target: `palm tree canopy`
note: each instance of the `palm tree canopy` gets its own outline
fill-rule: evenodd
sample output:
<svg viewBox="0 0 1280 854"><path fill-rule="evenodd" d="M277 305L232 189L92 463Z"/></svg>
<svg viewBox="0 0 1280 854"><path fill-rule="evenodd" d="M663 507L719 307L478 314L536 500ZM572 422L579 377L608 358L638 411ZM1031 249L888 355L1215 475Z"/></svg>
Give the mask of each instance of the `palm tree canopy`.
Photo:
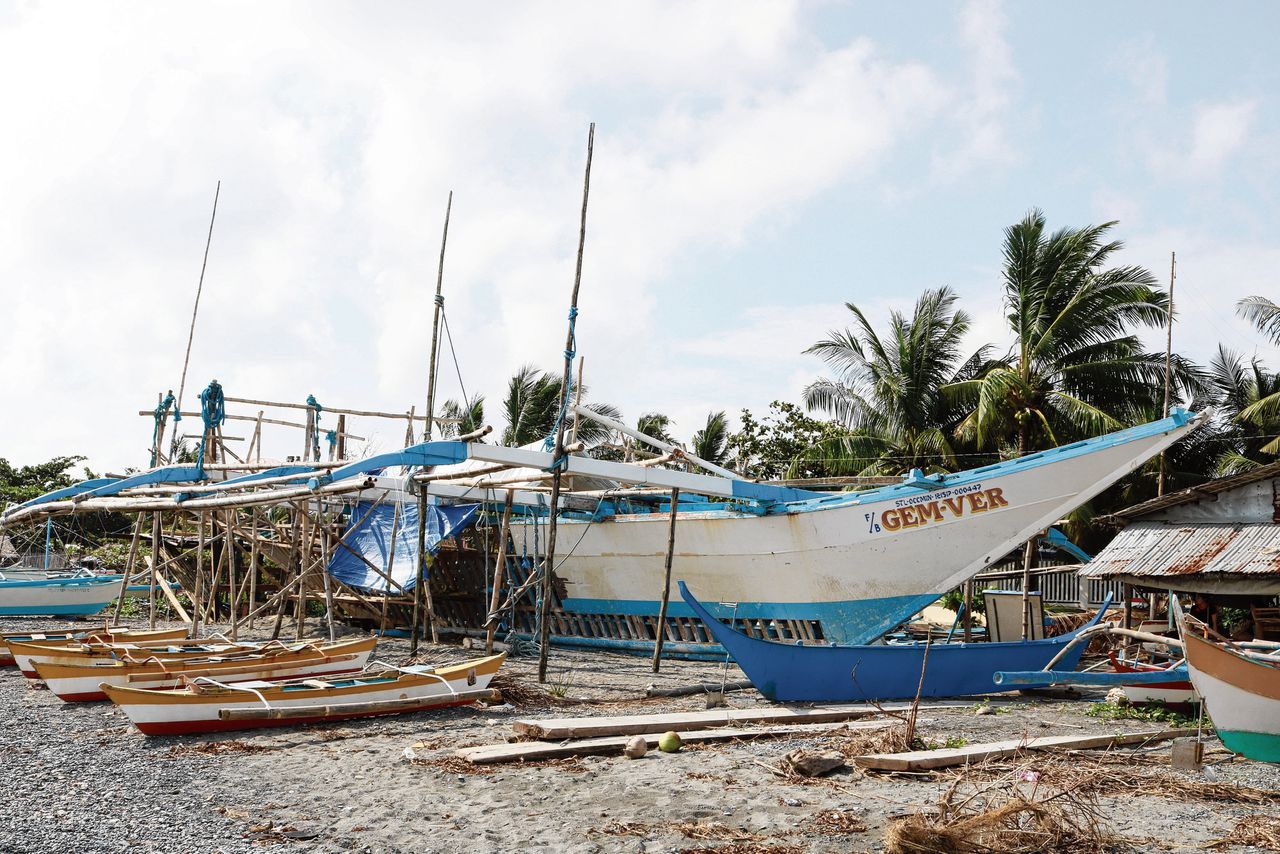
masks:
<svg viewBox="0 0 1280 854"><path fill-rule="evenodd" d="M670 430L674 423L670 417L660 412L651 412L640 415L636 423L636 431L669 444L674 444L676 440L671 433Z"/></svg>
<svg viewBox="0 0 1280 854"><path fill-rule="evenodd" d="M1047 233L1044 213L1035 210L1005 231L1002 274L1007 323L1015 339L1010 354L973 379L950 386L947 392L970 411L958 431L983 447L1016 444L1020 452L1108 432L1133 422L1139 413L1163 395L1164 356L1144 352L1132 328L1161 326L1167 319L1168 300L1151 273L1138 265L1107 267L1112 255L1122 248L1122 242L1106 239L1115 222ZM1182 371L1177 378L1183 392L1196 381Z"/></svg>
<svg viewBox="0 0 1280 854"><path fill-rule="evenodd" d="M452 423L443 423L438 426L442 438L448 438L473 433L483 427L485 418L484 403L485 399L483 395L477 395L469 401L461 403L455 399L448 399L442 404L440 416L447 419L457 419Z"/></svg>
<svg viewBox="0 0 1280 854"><path fill-rule="evenodd" d="M723 463L727 455L728 437L728 423L725 411L708 413L706 424L692 436L691 449L693 454L708 462L718 465Z"/></svg>
<svg viewBox="0 0 1280 854"><path fill-rule="evenodd" d="M895 474L917 467L933 471L955 469L957 461L950 433L961 414L943 393L944 386L972 379L989 365L987 346L962 360L961 344L972 323L967 313L956 308L957 296L948 286L926 291L917 301L910 318L897 311L891 312L886 334L878 333L863 310L851 303L845 303L854 320L852 327L832 332L805 352L817 355L834 371L834 378L821 378L804 389L805 407L835 417L842 428L817 443L804 457L824 460L830 470L856 474Z"/></svg>
<svg viewBox="0 0 1280 854"><path fill-rule="evenodd" d="M1218 411L1218 429L1214 431L1228 445L1217 464L1218 474L1233 474L1273 461L1272 457L1280 454L1280 394L1280 372L1272 372L1256 357L1246 364L1240 355L1221 345L1210 366L1210 375L1214 393L1212 403Z"/></svg>
<svg viewBox="0 0 1280 854"><path fill-rule="evenodd" d="M1237 313L1254 324L1257 329L1280 346L1280 305L1269 299L1261 296L1252 296L1241 300L1237 305Z"/></svg>

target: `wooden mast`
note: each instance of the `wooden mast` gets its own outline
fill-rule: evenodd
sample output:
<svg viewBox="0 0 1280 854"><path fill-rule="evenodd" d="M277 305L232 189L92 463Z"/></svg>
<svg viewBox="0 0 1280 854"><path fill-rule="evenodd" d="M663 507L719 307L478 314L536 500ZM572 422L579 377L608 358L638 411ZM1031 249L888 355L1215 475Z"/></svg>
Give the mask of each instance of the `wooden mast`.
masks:
<svg viewBox="0 0 1280 854"><path fill-rule="evenodd" d="M212 213L198 283L197 293L194 304L188 339L179 388L175 403L175 413L180 413L190 355L194 335L194 331L207 263L216 214L216 210L220 192L220 180L216 184ZM170 456L171 460L176 458L179 436L177 421L175 417Z"/></svg>
<svg viewBox="0 0 1280 854"><path fill-rule="evenodd" d="M555 461L559 461L565 453L565 419L576 347L575 338L575 322L581 280L595 125L592 121L589 131L578 249L566 340L564 364L559 399L559 415L557 419L554 446ZM557 516L563 466L555 465L553 471L546 554L542 562L541 595L539 606L539 682L546 682L549 639L549 607L552 590L551 578L554 568Z"/></svg>
<svg viewBox="0 0 1280 854"><path fill-rule="evenodd" d="M426 423L424 428L423 441L430 441L432 437L437 374L437 363L439 344L439 332L444 303L442 289L443 268L451 210L452 191L449 192L438 264L432 339L429 367L428 390L426 408Z"/></svg>

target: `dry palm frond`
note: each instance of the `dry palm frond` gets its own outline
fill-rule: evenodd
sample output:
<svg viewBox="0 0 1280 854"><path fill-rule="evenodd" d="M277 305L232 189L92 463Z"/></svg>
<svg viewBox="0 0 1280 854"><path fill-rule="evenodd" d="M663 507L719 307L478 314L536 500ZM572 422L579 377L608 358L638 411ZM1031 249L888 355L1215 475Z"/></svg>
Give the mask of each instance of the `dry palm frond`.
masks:
<svg viewBox="0 0 1280 854"><path fill-rule="evenodd" d="M687 838L698 840L740 842L767 842L770 837L741 829L733 828L718 822L704 822L684 821L676 824L674 828Z"/></svg>
<svg viewBox="0 0 1280 854"><path fill-rule="evenodd" d="M169 749L169 756L200 755L218 755L226 753L252 753L265 752L277 749L273 746L256 744L234 739L229 740L213 741L175 745Z"/></svg>
<svg viewBox="0 0 1280 854"><path fill-rule="evenodd" d="M499 674L490 683L490 687L498 690L505 701L516 707L525 708L548 708L581 704L581 701L555 696L541 687L523 682L509 675Z"/></svg>
<svg viewBox="0 0 1280 854"><path fill-rule="evenodd" d="M817 813L809 820L808 827L814 831L826 835L862 833L868 829L864 821L852 814L838 809L828 809Z"/></svg>
<svg viewBox="0 0 1280 854"><path fill-rule="evenodd" d="M1261 815L1252 815L1241 819L1227 836L1213 841L1204 847L1219 848L1231 846L1247 846L1280 852L1280 817Z"/></svg>
<svg viewBox="0 0 1280 854"><path fill-rule="evenodd" d="M447 756L434 758L412 758L409 763L416 766L432 767L443 773L475 775L487 775L496 773L499 769L490 765L472 763L458 756Z"/></svg>
<svg viewBox="0 0 1280 854"><path fill-rule="evenodd" d="M684 849L680 849L680 854L705 854L709 852L716 852L716 854L805 854L805 849L795 845L782 843L742 842L732 842L725 845Z"/></svg>

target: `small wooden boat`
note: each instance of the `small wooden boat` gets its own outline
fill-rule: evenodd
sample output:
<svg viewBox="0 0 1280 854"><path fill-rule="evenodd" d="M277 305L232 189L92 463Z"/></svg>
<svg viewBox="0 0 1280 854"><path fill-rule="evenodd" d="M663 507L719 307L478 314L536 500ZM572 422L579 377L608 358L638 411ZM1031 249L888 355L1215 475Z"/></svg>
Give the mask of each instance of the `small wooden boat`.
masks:
<svg viewBox="0 0 1280 854"><path fill-rule="evenodd" d="M295 644L270 648L252 655L220 656L167 660L151 657L138 657L133 660L95 660L79 663L58 663L36 659L33 664L38 676L56 696L66 702L81 702L108 699L101 686L105 684L150 689L176 689L200 677L230 683L244 681L278 681L292 678L328 676L358 672L364 669L377 642L376 636L323 644Z"/></svg>
<svg viewBox="0 0 1280 854"><path fill-rule="evenodd" d="M1218 736L1227 748L1250 759L1280 763L1280 654L1252 651L1226 641L1220 642L1211 639L1211 630L1201 622L1182 613L1175 600L1174 608L1183 642L1191 682L1203 699L1206 710L1212 719Z"/></svg>
<svg viewBox="0 0 1280 854"><path fill-rule="evenodd" d="M266 643L254 642L235 643L223 640L199 640L184 642L167 641L116 643L90 643L74 642L57 645L10 641L9 648L17 666L28 679L39 679L34 666L35 661L70 664L83 663L95 660L112 660L137 661L149 658L176 660L187 658L202 658L217 655L226 657L258 654L267 648L283 646L279 641Z"/></svg>
<svg viewBox="0 0 1280 854"><path fill-rule="evenodd" d="M696 600L681 580L678 590L688 605L736 661L758 691L773 701L852 702L910 699L918 693L923 697L947 697L983 694L1006 690L995 685L993 675L1000 670L1022 671L1042 669L1078 635L1099 622L1106 605L1085 625L1071 633L1040 640L1004 642L884 645L824 646L789 644L750 637L724 623ZM1085 648L1079 644L1060 660L1065 668L1074 669Z"/></svg>
<svg viewBox="0 0 1280 854"><path fill-rule="evenodd" d="M85 616L97 613L120 595L123 582L119 576L88 576L79 577L12 580L0 581L0 616Z"/></svg>
<svg viewBox="0 0 1280 854"><path fill-rule="evenodd" d="M102 689L144 735L168 735L202 733L303 724L427 710L467 704L490 694L487 686L505 659L505 653L437 668L423 666L396 668L377 663L358 676L341 680L300 679L281 682L251 682L225 683L199 676L183 689L160 691L103 684Z"/></svg>
<svg viewBox="0 0 1280 854"><path fill-rule="evenodd" d="M1151 683L1127 683L1120 685L1128 702L1135 705L1158 703L1177 708L1189 707L1200 702L1200 698L1189 678L1186 667L1176 662L1169 662L1164 665L1132 661L1118 657L1113 651L1109 655L1114 671L1118 673L1168 673L1173 677L1166 681Z"/></svg>
<svg viewBox="0 0 1280 854"><path fill-rule="evenodd" d="M0 634L0 665L10 665L16 663L8 648L9 641L37 643L46 646L61 646L69 643L98 641L109 642L170 641L185 637L187 629L136 630L118 626L103 626L92 628L71 628L42 632L16 632Z"/></svg>

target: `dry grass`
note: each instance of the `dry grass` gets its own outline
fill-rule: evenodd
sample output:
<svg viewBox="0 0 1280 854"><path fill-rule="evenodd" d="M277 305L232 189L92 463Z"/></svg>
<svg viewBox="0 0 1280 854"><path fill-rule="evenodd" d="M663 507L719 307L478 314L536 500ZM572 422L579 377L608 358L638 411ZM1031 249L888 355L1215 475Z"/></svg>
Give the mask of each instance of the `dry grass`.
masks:
<svg viewBox="0 0 1280 854"><path fill-rule="evenodd" d="M233 753L255 753L272 751L278 748L273 746L261 745L234 739L212 741L174 745L168 750L168 755L172 757L194 755L212 756Z"/></svg>
<svg viewBox="0 0 1280 854"><path fill-rule="evenodd" d="M518 708L537 709L580 705L581 701L556 696L539 686L522 681L508 674L500 673L490 682L490 687L498 690L505 701Z"/></svg>
<svg viewBox="0 0 1280 854"><path fill-rule="evenodd" d="M495 766L471 763L459 756L450 756L431 758L415 758L410 760L410 764L417 766L431 767L443 773L448 773L466 775L490 775L496 773L499 769Z"/></svg>
<svg viewBox="0 0 1280 854"><path fill-rule="evenodd" d="M1205 846L1211 848L1221 848L1231 846L1246 846L1280 852L1280 817L1261 815L1252 815L1241 819L1227 836L1217 839Z"/></svg>
<svg viewBox="0 0 1280 854"><path fill-rule="evenodd" d="M797 845L776 842L772 843L752 842L733 842L717 846L680 849L680 854L700 854L704 852L716 852L716 854L805 854L805 849Z"/></svg>
<svg viewBox="0 0 1280 854"><path fill-rule="evenodd" d="M837 809L828 809L819 812L812 816L804 829L809 830L825 835L837 835L867 832L867 825L858 817L850 813Z"/></svg>
<svg viewBox="0 0 1280 854"><path fill-rule="evenodd" d="M844 728L823 740L826 745L841 752L847 758L870 754L903 752L910 749L907 740L907 727L905 724L882 729L854 729Z"/></svg>

